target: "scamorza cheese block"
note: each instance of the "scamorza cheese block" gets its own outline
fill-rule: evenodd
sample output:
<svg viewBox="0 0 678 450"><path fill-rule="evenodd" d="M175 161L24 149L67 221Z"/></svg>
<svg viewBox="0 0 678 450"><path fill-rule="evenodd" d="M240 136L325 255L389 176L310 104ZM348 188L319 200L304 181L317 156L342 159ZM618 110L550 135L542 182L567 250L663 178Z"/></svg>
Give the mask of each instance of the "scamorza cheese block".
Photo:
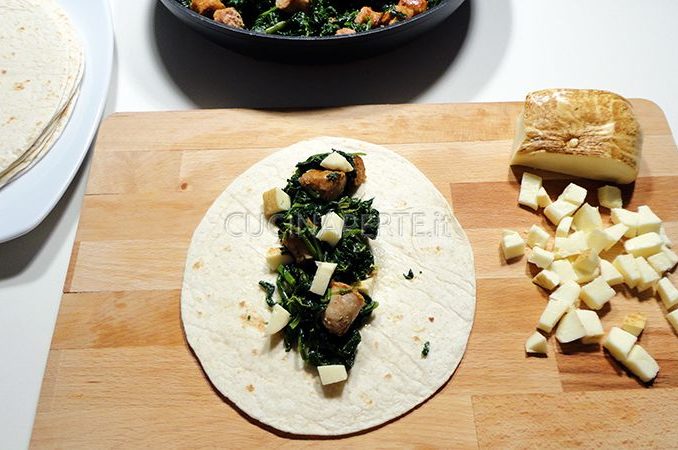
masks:
<svg viewBox="0 0 678 450"><path fill-rule="evenodd" d="M641 133L631 105L625 98L610 92L598 90L546 89L527 94L523 113L519 116L511 164L558 172L570 175L625 184L633 182L638 175L640 155Z"/></svg>

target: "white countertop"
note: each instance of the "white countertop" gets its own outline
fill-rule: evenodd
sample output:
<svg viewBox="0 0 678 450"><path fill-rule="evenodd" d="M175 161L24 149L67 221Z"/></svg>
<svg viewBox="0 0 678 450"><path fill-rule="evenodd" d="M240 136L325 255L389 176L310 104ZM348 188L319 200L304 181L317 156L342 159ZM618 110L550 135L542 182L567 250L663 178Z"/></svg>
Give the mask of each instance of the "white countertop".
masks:
<svg viewBox="0 0 678 450"><path fill-rule="evenodd" d="M548 87L591 87L615 91L627 97L643 97L654 101L665 110L673 130L678 129L678 62L676 46L678 42L678 2L671 0L640 2L636 0L509 0L472 0L441 28L396 52L348 64L310 67L281 65L257 61L223 50L187 29L153 0L137 0L133 8L121 0L111 0L116 34L117 55L107 112L229 107L325 106L368 103L431 102L470 102L521 100L528 91ZM27 448L41 383L78 219L87 170L82 171L51 215L36 230L17 240L0 245L0 449Z"/></svg>

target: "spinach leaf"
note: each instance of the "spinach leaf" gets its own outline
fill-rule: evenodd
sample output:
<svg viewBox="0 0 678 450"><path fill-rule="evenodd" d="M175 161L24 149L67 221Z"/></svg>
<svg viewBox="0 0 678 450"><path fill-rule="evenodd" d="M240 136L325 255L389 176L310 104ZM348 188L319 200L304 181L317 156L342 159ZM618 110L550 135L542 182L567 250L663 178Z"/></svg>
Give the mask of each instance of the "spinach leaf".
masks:
<svg viewBox="0 0 678 450"><path fill-rule="evenodd" d="M430 342L428 341L427 340L424 344L421 354L422 358L426 358L428 355L430 351Z"/></svg>
<svg viewBox="0 0 678 450"><path fill-rule="evenodd" d="M273 298L273 296L275 289L274 285L268 282L261 280L259 283L260 287L265 291L266 295L266 302L270 307L274 306L275 302Z"/></svg>

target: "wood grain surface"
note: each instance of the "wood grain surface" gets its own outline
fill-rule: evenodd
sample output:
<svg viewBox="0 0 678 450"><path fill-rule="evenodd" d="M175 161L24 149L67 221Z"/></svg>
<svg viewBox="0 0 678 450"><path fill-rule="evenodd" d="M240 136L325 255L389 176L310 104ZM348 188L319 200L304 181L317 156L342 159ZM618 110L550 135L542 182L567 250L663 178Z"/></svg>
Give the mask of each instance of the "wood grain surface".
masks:
<svg viewBox="0 0 678 450"><path fill-rule="evenodd" d="M523 346L543 308L547 295L531 283L524 258L513 264L503 263L498 246L502 227L523 231L540 221L553 230L540 215L517 206L519 172L508 168L515 119L521 106L518 102L493 104L381 105L305 111L216 110L185 112L116 114L105 121L100 132L44 380L31 445L35 448L87 448L136 447L173 448L274 446L283 448L368 446L375 447L548 448L576 447L675 448L678 442L678 338L665 320L660 303L650 295L640 299L622 288L601 315L605 328L620 324L626 313L640 311L648 314L648 327L639 341L661 364L660 375L650 388L641 384L598 347L560 346L551 338L548 358L526 357ZM245 417L213 389L183 337L179 307L184 257L193 231L215 197L243 170L277 149L317 135L345 136L383 144L406 157L424 172L451 203L471 241L475 253L478 289L476 318L466 354L454 377L437 395L404 417L371 431L337 439L315 440L280 434ZM678 244L678 154L663 112L650 101L634 100L634 106L645 134L640 179L623 191L630 208L649 203L665 222L669 236ZM562 175L542 173L552 198L571 180ZM600 183L581 180L583 185L594 190Z"/></svg>

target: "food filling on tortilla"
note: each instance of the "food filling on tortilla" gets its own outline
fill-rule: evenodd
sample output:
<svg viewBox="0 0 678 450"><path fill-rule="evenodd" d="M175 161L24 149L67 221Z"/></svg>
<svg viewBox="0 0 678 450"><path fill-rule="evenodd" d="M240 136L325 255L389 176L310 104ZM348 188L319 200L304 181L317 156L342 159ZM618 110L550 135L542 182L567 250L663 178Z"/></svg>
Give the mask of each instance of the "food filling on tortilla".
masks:
<svg viewBox="0 0 678 450"><path fill-rule="evenodd" d="M266 293L266 301L273 311L267 330L269 334L282 332L286 352L294 349L299 352L303 360L316 367L329 366L343 366L346 371L353 366L361 338L360 330L369 320L378 303L372 299L367 288L377 271L369 241L377 237L379 226L379 212L372 205L373 199L364 200L355 196L355 192L366 179L365 167L360 154L335 150L329 153L315 154L299 164L283 189L274 188L264 194L264 209L269 219L277 228L281 247L268 250L269 267L277 272L276 286L265 281L259 283Z"/></svg>

